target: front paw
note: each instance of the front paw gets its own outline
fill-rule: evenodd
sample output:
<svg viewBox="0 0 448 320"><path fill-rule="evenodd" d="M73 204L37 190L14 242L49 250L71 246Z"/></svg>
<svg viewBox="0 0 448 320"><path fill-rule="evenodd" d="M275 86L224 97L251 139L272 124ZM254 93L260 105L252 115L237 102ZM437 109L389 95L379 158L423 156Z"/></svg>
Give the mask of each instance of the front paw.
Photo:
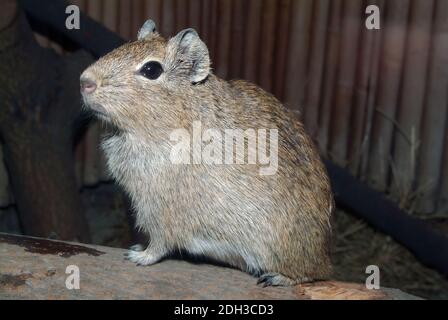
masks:
<svg viewBox="0 0 448 320"><path fill-rule="evenodd" d="M157 263L160 259L161 258L151 253L146 250L142 251L129 250L125 255L125 259L135 263L139 266L144 266L151 265Z"/></svg>

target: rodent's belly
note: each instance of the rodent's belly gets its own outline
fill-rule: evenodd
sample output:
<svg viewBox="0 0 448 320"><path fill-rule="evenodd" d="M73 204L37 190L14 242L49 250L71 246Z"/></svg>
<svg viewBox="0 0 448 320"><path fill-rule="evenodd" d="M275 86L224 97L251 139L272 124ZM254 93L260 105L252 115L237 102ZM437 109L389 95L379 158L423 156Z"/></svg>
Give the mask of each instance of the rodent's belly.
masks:
<svg viewBox="0 0 448 320"><path fill-rule="evenodd" d="M228 244L240 243L243 248L255 242L271 241L269 243L281 243L281 234L293 235L308 234L310 230L326 223L331 211L329 198L316 196L315 191L293 183L285 186L283 180L277 176L259 177L258 171L248 172L246 167L242 168L230 166L208 168L200 165L175 165L156 157L161 154L151 148L151 155L140 152L130 153L136 149L127 150L114 143L108 151L108 166L113 176L124 188L130 196L136 210L137 224L149 233L163 232L173 245L181 247L190 247L194 250L199 250L205 241L212 243L214 248L229 249ZM226 241L221 240L225 235Z"/></svg>

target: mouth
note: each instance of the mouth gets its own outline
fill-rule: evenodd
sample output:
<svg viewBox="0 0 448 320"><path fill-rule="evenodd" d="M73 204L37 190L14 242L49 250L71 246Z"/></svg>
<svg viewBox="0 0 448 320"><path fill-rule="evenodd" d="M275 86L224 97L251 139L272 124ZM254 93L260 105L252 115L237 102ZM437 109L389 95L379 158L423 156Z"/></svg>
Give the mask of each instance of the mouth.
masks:
<svg viewBox="0 0 448 320"><path fill-rule="evenodd" d="M83 96L83 105L84 105L86 110L87 110L91 113L96 117L102 120L108 120L110 119L107 113L105 108L100 104L90 101L87 97Z"/></svg>
<svg viewBox="0 0 448 320"><path fill-rule="evenodd" d="M107 122L111 122L111 120L109 116L97 106L89 105L84 105L86 106L85 109L87 113L89 113L96 118L102 121Z"/></svg>

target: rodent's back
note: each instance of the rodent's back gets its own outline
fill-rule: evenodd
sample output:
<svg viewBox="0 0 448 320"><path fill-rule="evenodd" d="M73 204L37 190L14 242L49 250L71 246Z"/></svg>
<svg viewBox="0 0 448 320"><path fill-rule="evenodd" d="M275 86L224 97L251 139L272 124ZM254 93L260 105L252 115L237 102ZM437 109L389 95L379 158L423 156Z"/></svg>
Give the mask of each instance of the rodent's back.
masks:
<svg viewBox="0 0 448 320"><path fill-rule="evenodd" d="M286 210L297 210L297 213L290 213L289 217L285 219L284 231L298 234L300 241L297 246L310 246L309 250L293 250L289 247L283 247L285 257L291 257L291 264L298 262L293 254L305 254L309 252L319 252L315 257L319 257L304 269L310 268L314 265L319 265L314 276L325 278L331 271L331 264L329 259L331 243L331 222L334 203L329 179L317 149L311 139L306 133L304 127L299 118L298 114L288 109L271 94L251 82L240 80L230 80L229 85L235 93L246 117L252 120L246 123L255 128L278 128L278 166L277 179L283 180L275 185L283 189L286 201L293 201L291 206L286 205ZM284 243L290 243L290 239L285 235ZM291 223L291 219L297 219L295 223Z"/></svg>

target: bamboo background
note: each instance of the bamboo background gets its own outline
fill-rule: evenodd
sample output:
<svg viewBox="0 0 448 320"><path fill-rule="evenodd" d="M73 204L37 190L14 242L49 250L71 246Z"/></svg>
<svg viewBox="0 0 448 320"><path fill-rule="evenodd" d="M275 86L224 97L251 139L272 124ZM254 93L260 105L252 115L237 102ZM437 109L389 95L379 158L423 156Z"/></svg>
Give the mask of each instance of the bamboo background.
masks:
<svg viewBox="0 0 448 320"><path fill-rule="evenodd" d="M127 40L134 39L139 28L147 18L154 19L162 36L172 36L185 27L194 27L209 47L215 73L226 79L243 78L257 83L283 101L287 107L300 111L307 130L319 146L322 155L349 169L352 173L376 189L387 193L410 211L422 214L447 214L448 208L448 0L198 0L79 0L71 2L80 6L81 10ZM102 128L94 123L76 149L78 178L81 186L91 186L108 179L104 166L104 158L97 146ZM370 4L379 5L381 14L381 30L369 30L365 27L366 7ZM0 206L6 206L14 202L9 189L6 169L0 165ZM38 35L41 44L62 52L61 47Z"/></svg>

